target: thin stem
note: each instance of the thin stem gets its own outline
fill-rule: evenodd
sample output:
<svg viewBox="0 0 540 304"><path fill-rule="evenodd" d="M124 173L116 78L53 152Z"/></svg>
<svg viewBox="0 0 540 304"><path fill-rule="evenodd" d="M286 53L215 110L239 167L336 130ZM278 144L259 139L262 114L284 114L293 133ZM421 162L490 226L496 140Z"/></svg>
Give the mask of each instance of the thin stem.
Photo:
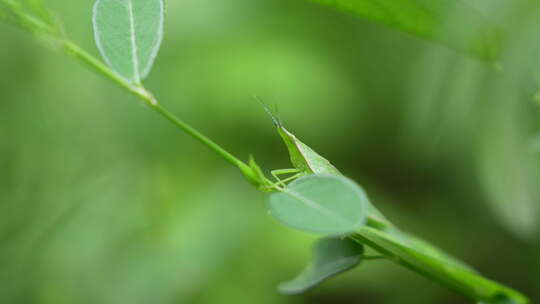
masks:
<svg viewBox="0 0 540 304"><path fill-rule="evenodd" d="M185 132L195 139L208 147L213 151L220 155L226 160L233 165L238 167L241 169L249 169L249 166L237 158L207 137L200 132L181 120L175 116L170 112L158 104L157 103L151 107L151 108L171 122Z"/></svg>
<svg viewBox="0 0 540 304"><path fill-rule="evenodd" d="M233 165L239 168L246 177L252 182L259 182L253 178L254 174L249 166L237 158L197 130L181 120L163 107L159 105L153 95L140 85L133 84L120 76L112 70L100 60L89 53L70 40L54 35L54 31L51 27L40 20L24 12L13 2L6 1L13 9L17 10L17 14L21 21L30 29L49 34L51 39L59 43L66 53L78 60L84 63L98 73L107 78L145 102L150 108L164 117L185 132L215 152Z"/></svg>
<svg viewBox="0 0 540 304"><path fill-rule="evenodd" d="M228 162L239 168L243 174L250 182L259 187L270 182L266 178L257 173L249 166L237 158L217 144L158 104L153 95L140 84L134 84L123 78L113 71L101 61L83 49L73 42L59 35L55 29L48 24L26 12L15 2L11 0L0 0L1 2L6 4L17 16L19 25L32 32L44 34L63 49L67 54L84 63L95 71L107 78L145 102L148 106L198 141L203 144L222 157Z"/></svg>
<svg viewBox="0 0 540 304"><path fill-rule="evenodd" d="M77 59L85 63L96 71L107 78L114 81L118 85L144 101L148 106L178 127L189 135L221 156L227 161L237 167L243 172L251 171L250 167L242 161L237 158L216 143L188 124L177 117L158 103L154 96L141 86L134 85L119 76L99 60L69 40L65 40L62 44L68 53Z"/></svg>
<svg viewBox="0 0 540 304"><path fill-rule="evenodd" d="M64 49L73 57L85 63L100 74L111 80L137 97L142 100L153 110L168 120L183 131L195 139L215 152L228 162L237 167L249 181L257 186L259 186L265 182L260 180L254 172L251 167L231 154L219 145L188 124L177 117L158 103L154 96L142 86L132 84L112 71L109 67L74 43L68 40L63 40Z"/></svg>
<svg viewBox="0 0 540 304"><path fill-rule="evenodd" d="M157 105L156 99L146 90L143 87L134 85L129 82L110 69L110 68L101 61L93 56L70 40L62 40L61 42L64 49L68 54L90 67L103 76L104 76L126 90L142 100L151 107Z"/></svg>

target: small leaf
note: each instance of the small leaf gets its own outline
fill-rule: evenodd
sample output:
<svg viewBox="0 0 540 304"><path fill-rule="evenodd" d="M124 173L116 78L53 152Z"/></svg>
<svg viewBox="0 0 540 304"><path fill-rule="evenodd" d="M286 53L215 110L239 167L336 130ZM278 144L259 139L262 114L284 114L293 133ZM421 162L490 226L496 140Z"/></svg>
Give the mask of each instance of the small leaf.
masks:
<svg viewBox="0 0 540 304"><path fill-rule="evenodd" d="M450 47L470 54L484 60L492 61L498 58L500 50L500 32L498 28L482 15L464 1L448 0L311 0L311 1L330 6L340 10L349 12L357 16L362 17L374 22L386 25L401 31L409 33L424 39L444 44Z"/></svg>
<svg viewBox="0 0 540 304"><path fill-rule="evenodd" d="M324 238L318 241L314 248L314 261L304 269L298 276L291 280L283 283L278 286L278 290L282 293L287 294L296 294L304 292L309 289L314 287L338 274L353 268L360 263L364 249L362 245L349 239Z"/></svg>
<svg viewBox="0 0 540 304"><path fill-rule="evenodd" d="M95 37L98 48L108 65L116 72L130 82L137 84L148 75L156 57L163 37L164 5L163 0L97 0L94 6L94 14L93 18Z"/></svg>
<svg viewBox="0 0 540 304"><path fill-rule="evenodd" d="M283 192L275 193L270 196L269 209L270 214L284 224L293 228L305 231L333 235L348 235L365 224L368 200L364 192L356 183L342 176L330 175L309 175L298 179L291 183Z"/></svg>

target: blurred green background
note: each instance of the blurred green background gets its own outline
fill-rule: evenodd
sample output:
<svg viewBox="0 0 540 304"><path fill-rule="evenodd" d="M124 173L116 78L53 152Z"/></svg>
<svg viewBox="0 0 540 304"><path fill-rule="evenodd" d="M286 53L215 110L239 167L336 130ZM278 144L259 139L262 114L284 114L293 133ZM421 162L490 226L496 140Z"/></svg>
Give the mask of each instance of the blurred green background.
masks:
<svg viewBox="0 0 540 304"><path fill-rule="evenodd" d="M302 0L188 0L168 2L165 40L153 71L146 83L164 105L244 160L251 154L267 169L290 168L286 150L267 116L252 96L257 95L267 103L278 105L283 120L290 130L365 187L375 205L399 226L426 239L471 264L488 277L526 293L534 303L540 301L540 106L535 96L540 89L540 4L536 1L475 0L469 4L501 27L505 38L499 63L486 63L447 48L325 7ZM464 298L389 262L372 261L301 296L281 296L274 287L303 268L309 257L314 236L284 228L266 214L265 197L245 182L234 168L154 114L133 97L64 55L43 48L29 35L2 22L0 36L0 303L382 303L469 303ZM71 38L96 55L91 24L92 1L45 0L62 20Z"/></svg>

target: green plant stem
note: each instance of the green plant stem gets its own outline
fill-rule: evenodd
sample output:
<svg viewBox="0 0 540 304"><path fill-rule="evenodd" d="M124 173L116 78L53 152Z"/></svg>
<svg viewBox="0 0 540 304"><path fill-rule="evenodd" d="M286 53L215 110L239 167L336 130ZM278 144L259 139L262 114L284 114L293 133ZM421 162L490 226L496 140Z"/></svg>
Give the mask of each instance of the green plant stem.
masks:
<svg viewBox="0 0 540 304"><path fill-rule="evenodd" d="M234 156L216 143L188 124L177 117L158 103L154 96L148 91L144 87L132 84L116 74L111 69L96 58L69 40L64 40L62 44L67 53L86 64L102 75L111 80L145 102L150 108L168 120L183 131L195 139L215 152L228 162L237 167L245 174L251 172L251 168L246 164Z"/></svg>
<svg viewBox="0 0 540 304"><path fill-rule="evenodd" d="M257 174L253 168L237 158L197 130L177 117L160 105L152 94L140 85L133 84L118 75L102 62L71 41L62 37L49 25L22 11L20 6L12 0L0 0L4 4L11 8L16 15L21 26L32 32L45 35L68 54L87 65L95 71L107 78L145 102L148 107L172 123L177 127L219 155L228 162L240 169L246 178L255 185L270 187L270 190L282 190L277 184L273 185L269 180ZM349 237L362 244L369 246L385 256L370 256L365 258L372 259L387 258L409 269L463 294L475 299L490 301L494 300L489 292L471 284L468 280L460 277L449 268L436 263L422 262L426 259L416 257L421 253L411 252L405 254L397 247L388 249L384 242L374 236L378 229L382 230L388 228L387 224L374 218L369 218L368 225ZM526 298L509 289L503 288L510 294L519 299L521 303L527 303ZM470 276L477 276L473 272Z"/></svg>
<svg viewBox="0 0 540 304"><path fill-rule="evenodd" d="M157 99L148 91L140 85L132 84L112 71L109 67L74 43L68 40L62 40L62 45L65 51L73 57L86 64L100 74L104 76L145 102L148 107L172 123L181 130L219 155L225 160L239 169L248 181L258 187L263 187L264 184L271 184L267 179L258 175L252 168L242 161L234 156L212 140L176 116L158 103Z"/></svg>
<svg viewBox="0 0 540 304"><path fill-rule="evenodd" d="M157 103L151 107L153 109L167 119L186 133L208 147L230 163L235 166L241 169L249 169L249 166L234 156L217 144L192 127L175 116L170 112L158 104Z"/></svg>
<svg viewBox="0 0 540 304"><path fill-rule="evenodd" d="M84 63L98 73L107 78L142 100L149 105L157 104L157 101L153 98L151 94L142 87L134 85L129 82L114 72L100 60L96 58L80 47L71 41L63 38L60 42L65 52L74 58Z"/></svg>
<svg viewBox="0 0 540 304"><path fill-rule="evenodd" d="M183 131L215 152L228 162L237 167L249 178L252 169L246 164L235 157L213 141L177 117L159 104L152 94L142 87L134 85L125 80L112 71L103 63L69 40L63 40L62 44L67 53L79 60L85 63L99 73L117 84L142 100L153 110L168 120ZM440 269L431 265L418 264L417 260L412 257L408 260L397 258L393 253L389 252L378 245L376 241L370 240L364 233L360 232L352 237L354 240L369 246L384 254L388 258L415 272L419 273L451 289L476 299L485 299L486 295L482 294L478 294L475 288L462 281L444 269ZM378 220L371 219L375 222L377 228L380 224ZM282 190L276 185L275 189Z"/></svg>
<svg viewBox="0 0 540 304"><path fill-rule="evenodd" d="M244 175L254 183L254 175L251 168L242 161L235 157L216 143L191 126L174 115L169 111L160 105L152 94L140 85L133 84L118 75L100 60L93 56L73 42L67 39L54 35L55 31L47 24L38 19L33 16L22 11L18 5L10 0L3 0L16 14L22 25L27 29L33 32L47 35L68 54L79 61L84 63L98 73L107 78L145 102L150 108L171 122L176 126L189 135L215 152L231 164L239 168Z"/></svg>
<svg viewBox="0 0 540 304"><path fill-rule="evenodd" d="M355 234L351 236L351 239L357 242L368 246L382 254L386 255L388 259L428 278L446 287L459 293L464 294L474 299L478 299L478 294L474 293L474 288L468 289L470 288L464 289L463 286L471 287L473 286L462 285L458 278L454 278L446 273L444 269L436 269L431 265L427 265L417 262L420 260L411 259L412 262L404 259L394 252L386 249L378 243L378 241L370 238L368 233L364 233L367 229L362 228Z"/></svg>
<svg viewBox="0 0 540 304"><path fill-rule="evenodd" d="M500 303L496 301L502 297L509 297L507 303L524 304L529 303L528 298L513 290L488 279L470 270L463 269L446 263L442 263L440 260L408 247L401 245L389 245L390 243L384 240L384 233L368 226L364 226L349 238L361 244L366 245L398 264L431 280L456 292L469 297L478 301L483 301L486 303Z"/></svg>

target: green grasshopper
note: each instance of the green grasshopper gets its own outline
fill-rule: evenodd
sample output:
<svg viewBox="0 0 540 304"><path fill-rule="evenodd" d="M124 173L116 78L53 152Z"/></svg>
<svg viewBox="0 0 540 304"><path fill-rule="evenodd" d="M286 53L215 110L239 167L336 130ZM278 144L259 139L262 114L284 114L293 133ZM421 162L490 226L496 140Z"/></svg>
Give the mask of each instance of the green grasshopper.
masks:
<svg viewBox="0 0 540 304"><path fill-rule="evenodd" d="M283 187L289 182L299 177L310 174L319 174L342 175L340 171L327 160L301 141L293 134L285 128L280 118L270 108L261 102L266 112L271 118L273 123L284 142L288 150L291 162L294 168L272 170L271 174L277 181L277 186ZM381 227L387 227L392 224L384 217L380 211L371 204L368 205L369 210L368 223L374 226ZM286 174L295 174L285 179L281 180L279 176ZM269 186L276 186L275 184Z"/></svg>
<svg viewBox="0 0 540 304"><path fill-rule="evenodd" d="M497 304L502 303L525 304L530 303L526 297L514 290L483 277L469 266L427 242L410 234L401 231L386 218L376 207L369 203L368 207L367 224L347 238L373 249L384 257L426 277L434 280L455 291L468 296L476 300L481 304ZM273 170L271 175L277 180L277 184L271 185L279 190L286 187L286 183L304 175L313 174L328 174L341 175L340 171L333 166L330 162L301 141L293 134L286 129L281 121L268 107L264 106L288 149L291 162L294 168ZM280 180L278 176L285 174L294 174L286 179Z"/></svg>
<svg viewBox="0 0 540 304"><path fill-rule="evenodd" d="M315 152L309 147L299 140L290 132L285 128L280 118L274 113L278 111L271 111L268 106L267 106L261 102L266 112L271 118L274 125L287 147L290 157L291 162L294 168L272 170L271 175L276 179L279 184L284 185L285 183L307 174L322 174L326 173L331 174L341 174L329 161ZM287 175L290 174L295 174L287 179L282 180L278 177L281 175Z"/></svg>

